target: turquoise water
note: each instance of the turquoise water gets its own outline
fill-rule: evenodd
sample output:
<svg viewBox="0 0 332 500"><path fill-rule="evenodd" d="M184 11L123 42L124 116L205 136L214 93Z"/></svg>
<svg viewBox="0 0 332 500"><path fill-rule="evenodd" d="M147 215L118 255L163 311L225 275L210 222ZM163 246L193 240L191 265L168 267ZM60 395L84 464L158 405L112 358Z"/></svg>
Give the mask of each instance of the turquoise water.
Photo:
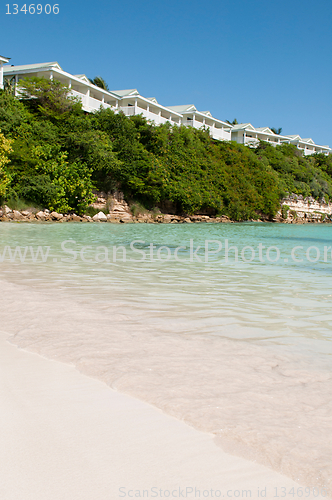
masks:
<svg viewBox="0 0 332 500"><path fill-rule="evenodd" d="M99 378L115 388L145 400L198 428L215 434L222 446L244 456L248 456L311 486L331 486L332 458L329 443L332 427L331 381L332 325L331 249L332 245L332 225L292 225L255 223L235 224L67 224L0 224L0 276L4 290L3 324L11 335L14 343L50 357L73 363L83 372ZM38 245L49 252L45 262L35 257ZM239 258L235 263L235 250L229 251L228 262L225 254L226 239L229 246L237 246ZM23 262L13 257L16 246L21 248ZM113 259L113 246L125 248L117 250Z"/></svg>

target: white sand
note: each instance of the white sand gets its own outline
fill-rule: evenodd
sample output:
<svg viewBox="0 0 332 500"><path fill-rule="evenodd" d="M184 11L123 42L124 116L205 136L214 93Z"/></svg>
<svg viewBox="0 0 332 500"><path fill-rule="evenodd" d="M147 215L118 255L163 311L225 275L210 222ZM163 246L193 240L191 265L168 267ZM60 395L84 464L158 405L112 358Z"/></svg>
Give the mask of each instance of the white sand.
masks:
<svg viewBox="0 0 332 500"><path fill-rule="evenodd" d="M202 433L164 414L150 405L112 390L101 382L82 375L73 367L18 349L6 341L6 335L2 331L0 338L0 499L7 500L110 500L120 498L167 498L169 489L170 498L218 498L219 492L221 497L249 497L249 493L242 495L242 490L251 490L251 498L259 498L257 491L266 489L266 498L275 498L275 487L298 488L298 484L262 466L228 454L216 445L212 435Z"/></svg>

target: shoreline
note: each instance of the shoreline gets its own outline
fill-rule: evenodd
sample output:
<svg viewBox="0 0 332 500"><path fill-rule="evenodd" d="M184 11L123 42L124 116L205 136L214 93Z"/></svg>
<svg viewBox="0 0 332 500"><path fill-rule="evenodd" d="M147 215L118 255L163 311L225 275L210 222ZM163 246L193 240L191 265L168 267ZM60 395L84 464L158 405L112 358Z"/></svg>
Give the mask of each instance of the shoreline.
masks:
<svg viewBox="0 0 332 500"><path fill-rule="evenodd" d="M152 498L152 487L164 491L173 491L173 498L179 497L179 489L188 493L184 498L195 498L194 489L211 492L207 498L234 497L237 491L251 491L250 498L258 498L258 491L265 491L267 499L275 498L276 488L299 488L300 484L262 465L225 453L214 441L213 435L198 431L152 406L133 397L114 391L105 384L80 373L72 366L18 348L9 342L7 334L0 331L0 359L2 409L0 416L2 446L0 452L2 467L2 477L0 492L5 500L18 500L24 496L24 500L48 499L79 500L129 498L135 492L149 491Z"/></svg>
<svg viewBox="0 0 332 500"><path fill-rule="evenodd" d="M312 218L290 218L284 219L280 217L272 219L263 219L233 220L226 216L217 217L205 216L182 216L167 214L160 214L154 217L150 214L137 217L114 217L109 214L105 215L104 212L100 212L94 217L84 215L80 216L76 214L63 214L43 212L42 214L31 214L26 216L17 211L0 216L0 223L66 223L64 222L85 223L139 224L143 223L152 224L176 224L205 223L220 224L249 223L247 222L282 224L295 224L299 225L310 224L331 224L332 220L328 218L322 219L314 214Z"/></svg>
<svg viewBox="0 0 332 500"><path fill-rule="evenodd" d="M31 274L25 276L25 285L20 278L14 281L5 279L2 288L6 298L3 302L2 328L15 337L12 342L31 352L35 352L47 357L47 359L61 359L65 364L69 362L75 365L80 372L90 376L99 378L123 393L132 386L131 397L147 401L144 394L144 389L149 393L149 380L140 377L146 367L152 366L149 361L145 363L144 344L147 351L151 351L152 344L141 342L141 334L144 335L149 324L146 320L146 315L142 316L142 324L136 323L134 316L130 314L131 309L126 311L122 306L131 304L122 302L121 297L116 298L121 307L110 307L113 305L117 306L116 302L109 303L109 298L104 298L100 295L101 302L98 307L97 300L91 301L83 296L83 302L75 300L66 301L71 297L67 292L63 295L60 289L53 291L49 286L45 287L47 281L43 280L44 285L38 290L39 286L34 287ZM114 362L118 364L118 368L109 377L103 367L107 368L109 360L105 354L98 355L98 345L107 345L97 342L102 339L98 337L99 331L102 336L106 325L112 325L112 329L119 334L112 340L108 338L110 348L105 350L114 357ZM130 372L136 377L131 380L135 384L119 385L119 371L129 376ZM131 359L129 347L137 354L137 365L133 364L131 371L127 360ZM106 305L111 313L105 317L109 321L102 321L98 314ZM172 349L167 349L167 342L159 342L160 346L164 349L161 361L167 358L167 352L173 352ZM270 462L272 467L271 455L274 447L266 440L266 450L270 456ZM296 481L300 477L303 482L306 478L300 475L305 470L298 467L299 474L290 476ZM128 346L126 344L126 338L122 338L128 325L135 325L135 328L129 328ZM309 380L307 373L302 370L303 366L298 366L300 376ZM96 332L97 336L93 335L89 341L90 333L94 332L93 325L100 325ZM203 396L199 396L198 403L201 408L206 408L206 402L202 406ZM231 413L237 412L236 404L229 408ZM247 416L242 421L242 428L246 427ZM236 356L227 356L234 364ZM131 333L133 329L136 333L136 342ZM256 421L260 422L260 415L256 412ZM231 380L242 380L236 375ZM311 485L316 486L318 481L311 481ZM139 354L139 343L141 347L143 356ZM320 381L310 377L311 382ZM150 404L154 405L156 401L150 400ZM227 406L223 404L223 414ZM187 351L181 348L178 353ZM297 443L301 442L299 433ZM98 363L90 362L94 358ZM320 481L320 487L326 483ZM81 305L88 305L82 310ZM81 330L86 330L87 337ZM306 436L301 431L302 439ZM204 353L200 348L197 352ZM269 459L262 463L268 464ZM244 454L244 458L251 458ZM13 285L7 287L6 283ZM76 311L76 305L80 306ZM164 362L159 364L166 366ZM318 445L317 451L321 449ZM72 232L69 226L68 231ZM245 365L250 366L246 361ZM62 348L67 345L67 349ZM81 349L86 344L86 348ZM284 367L283 372L288 367ZM179 414L174 417L179 418ZM131 421L135 423L135 418ZM270 437L274 435L270 432ZM264 355L262 359L266 360ZM194 360L193 356L189 357ZM276 466L275 470L279 470ZM287 473L284 469L283 473Z"/></svg>

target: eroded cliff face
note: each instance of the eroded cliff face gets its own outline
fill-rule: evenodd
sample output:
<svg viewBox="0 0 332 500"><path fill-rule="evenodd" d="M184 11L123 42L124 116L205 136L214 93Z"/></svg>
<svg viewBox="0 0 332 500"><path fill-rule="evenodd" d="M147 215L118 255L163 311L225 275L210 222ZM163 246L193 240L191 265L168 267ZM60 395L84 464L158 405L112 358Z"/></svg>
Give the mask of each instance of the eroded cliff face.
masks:
<svg viewBox="0 0 332 500"><path fill-rule="evenodd" d="M282 200L281 204L289 206L290 209L296 211L310 214L318 212L331 215L332 213L332 202L326 203L324 199L319 201L318 201L311 197L308 197L304 199L302 195L298 195L292 194L291 196Z"/></svg>
<svg viewBox="0 0 332 500"><path fill-rule="evenodd" d="M303 196L293 194L288 197L283 199L281 202L281 209L277 215L277 219L279 219L288 222L318 222L329 221L332 215L332 202L327 203L324 199L320 200L316 200L312 197L303 198Z"/></svg>
<svg viewBox="0 0 332 500"><path fill-rule="evenodd" d="M124 198L124 194L120 191L115 191L114 194L95 191L94 193L96 198L91 206L101 211L90 219L94 221L105 222L126 222L169 223L215 222L221 222L225 223L232 222L228 216L224 215L218 217L214 215L214 211L210 215L208 210L201 213L189 216L185 215L180 216L175 214L175 206L170 202L166 202L160 207L153 211L145 210L142 206L138 206L134 204L130 207Z"/></svg>

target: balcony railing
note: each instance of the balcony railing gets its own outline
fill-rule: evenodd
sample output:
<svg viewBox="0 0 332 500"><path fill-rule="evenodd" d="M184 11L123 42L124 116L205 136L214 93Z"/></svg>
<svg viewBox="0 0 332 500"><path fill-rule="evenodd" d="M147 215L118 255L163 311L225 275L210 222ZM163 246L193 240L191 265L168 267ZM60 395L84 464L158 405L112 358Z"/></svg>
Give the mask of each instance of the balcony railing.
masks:
<svg viewBox="0 0 332 500"><path fill-rule="evenodd" d="M220 140L231 140L231 132L222 128L220 128L212 127L206 124L205 125L197 120L186 120L184 123L185 126L191 126L197 129L203 129L204 127L209 130L210 136L215 139Z"/></svg>
<svg viewBox="0 0 332 500"><path fill-rule="evenodd" d="M152 121L157 125L166 123L168 122L172 124L179 124L179 122L172 119L172 116L168 117L163 116L153 112L153 111L142 108L138 106L121 106L118 111L122 111L126 116L130 116L142 114L147 120Z"/></svg>
<svg viewBox="0 0 332 500"><path fill-rule="evenodd" d="M81 100L83 109L86 111L92 111L99 110L101 105L104 108L113 108L113 106L100 100L94 98L81 93L75 90L71 89L71 94L76 97L77 97Z"/></svg>
<svg viewBox="0 0 332 500"><path fill-rule="evenodd" d="M257 146L259 143L259 139L251 137L247 137L246 135L245 140L245 144L248 145L253 146Z"/></svg>
<svg viewBox="0 0 332 500"><path fill-rule="evenodd" d="M229 129L229 131L224 129L214 128L210 128L210 134L214 139L223 140L231 140L231 133Z"/></svg>
<svg viewBox="0 0 332 500"><path fill-rule="evenodd" d="M135 107L135 106L121 106L119 109L119 111L121 111L127 116L132 116L136 114L140 114L140 112L135 112L135 108L136 110L140 109ZM141 112L145 111L147 111L142 109Z"/></svg>

